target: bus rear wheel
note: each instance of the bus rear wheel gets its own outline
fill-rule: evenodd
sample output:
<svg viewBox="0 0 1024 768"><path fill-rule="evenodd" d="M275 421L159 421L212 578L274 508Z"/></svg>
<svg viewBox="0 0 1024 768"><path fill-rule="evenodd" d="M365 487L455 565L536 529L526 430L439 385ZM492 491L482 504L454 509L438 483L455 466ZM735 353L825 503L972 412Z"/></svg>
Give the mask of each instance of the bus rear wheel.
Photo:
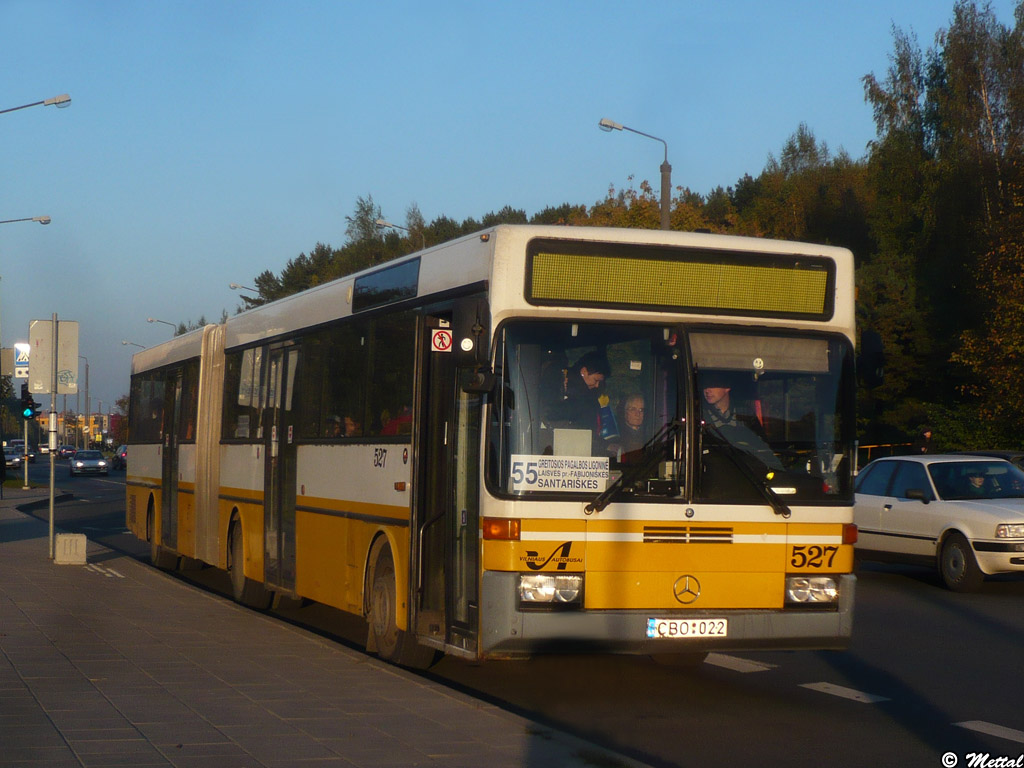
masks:
<svg viewBox="0 0 1024 768"><path fill-rule="evenodd" d="M262 584L245 576L244 571L244 541L241 523L236 520L231 525L229 535L229 546L228 569L232 587L232 595L234 600L243 605L260 610L265 610L270 606L272 595Z"/></svg>
<svg viewBox="0 0 1024 768"><path fill-rule="evenodd" d="M379 548L372 574L369 599L369 635L367 645L368 650L375 651L379 657L396 664L417 669L426 669L432 664L436 656L435 651L416 642L415 638L397 627L397 599L395 571L393 557L389 546L384 545Z"/></svg>
<svg viewBox="0 0 1024 768"><path fill-rule="evenodd" d="M150 556L152 565L162 570L173 570L177 567L178 557L161 546L155 528L155 510L153 500L150 499L147 511L146 533L150 546Z"/></svg>

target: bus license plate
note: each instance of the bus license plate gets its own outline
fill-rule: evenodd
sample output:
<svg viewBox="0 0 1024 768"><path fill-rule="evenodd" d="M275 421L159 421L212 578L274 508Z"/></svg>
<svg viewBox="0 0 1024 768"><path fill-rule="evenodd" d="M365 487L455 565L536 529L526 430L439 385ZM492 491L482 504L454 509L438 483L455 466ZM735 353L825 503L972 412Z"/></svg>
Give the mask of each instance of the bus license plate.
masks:
<svg viewBox="0 0 1024 768"><path fill-rule="evenodd" d="M649 618L647 624L647 638L691 638L726 637L728 630L728 620L723 618L691 619L673 619Z"/></svg>

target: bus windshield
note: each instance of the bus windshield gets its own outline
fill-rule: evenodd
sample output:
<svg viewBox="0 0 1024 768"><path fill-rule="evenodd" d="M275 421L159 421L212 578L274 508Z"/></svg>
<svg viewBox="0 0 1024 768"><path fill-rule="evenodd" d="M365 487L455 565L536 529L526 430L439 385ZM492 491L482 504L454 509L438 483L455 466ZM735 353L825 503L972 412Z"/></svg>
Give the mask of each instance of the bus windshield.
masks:
<svg viewBox="0 0 1024 768"><path fill-rule="evenodd" d="M852 353L841 337L687 329L674 325L518 321L504 326L497 362L502 381L491 412L489 482L496 492L526 497L543 494L582 494L591 499L603 493L632 496L783 505L796 501L846 501L850 500L853 426L841 418L852 397Z"/></svg>

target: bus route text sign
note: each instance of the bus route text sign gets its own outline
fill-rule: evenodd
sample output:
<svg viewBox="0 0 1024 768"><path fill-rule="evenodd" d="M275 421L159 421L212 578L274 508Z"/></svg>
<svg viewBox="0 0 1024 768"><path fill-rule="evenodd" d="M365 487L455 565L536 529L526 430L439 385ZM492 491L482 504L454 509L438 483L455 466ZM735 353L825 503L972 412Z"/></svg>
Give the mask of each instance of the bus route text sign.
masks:
<svg viewBox="0 0 1024 768"><path fill-rule="evenodd" d="M605 490L609 475L610 459L606 457L559 456L541 455L522 455L516 454L511 457L510 483L512 492L539 491L561 491L600 492Z"/></svg>

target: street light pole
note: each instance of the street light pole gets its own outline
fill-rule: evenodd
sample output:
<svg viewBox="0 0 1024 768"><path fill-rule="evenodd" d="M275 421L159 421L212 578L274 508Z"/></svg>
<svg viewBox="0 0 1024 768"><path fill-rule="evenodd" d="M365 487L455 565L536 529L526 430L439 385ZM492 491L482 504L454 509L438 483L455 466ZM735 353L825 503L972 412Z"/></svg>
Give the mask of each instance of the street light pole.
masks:
<svg viewBox="0 0 1024 768"><path fill-rule="evenodd" d="M670 230L671 166L668 161L667 152L667 142L660 138L623 125L603 117L599 122L599 127L604 131L609 132L613 130L629 131L660 142L664 145L664 160L660 167L661 177L661 218L661 229Z"/></svg>
<svg viewBox="0 0 1024 768"><path fill-rule="evenodd" d="M40 216L38 217L30 217L5 220L0 221L0 224L4 224L29 221L39 222L42 225L47 225L51 223L51 218L48 216Z"/></svg>
<svg viewBox="0 0 1024 768"><path fill-rule="evenodd" d="M414 234L413 231L406 227L392 223L382 218L378 218L375 222L376 225L381 228L390 228L399 229L404 231L411 235ZM414 233L419 235L421 239L421 250L425 250L425 236L422 231L418 231Z"/></svg>
<svg viewBox="0 0 1024 768"><path fill-rule="evenodd" d="M173 332L176 336L178 326L168 321L161 320L156 318L151 317L146 319L148 323L159 323L167 325L172 327Z"/></svg>
<svg viewBox="0 0 1024 768"><path fill-rule="evenodd" d="M71 97L67 94L63 94L52 98L23 105L16 107L4 109L0 110L0 114L6 113L41 105L53 105L59 108L64 108L71 105Z"/></svg>

